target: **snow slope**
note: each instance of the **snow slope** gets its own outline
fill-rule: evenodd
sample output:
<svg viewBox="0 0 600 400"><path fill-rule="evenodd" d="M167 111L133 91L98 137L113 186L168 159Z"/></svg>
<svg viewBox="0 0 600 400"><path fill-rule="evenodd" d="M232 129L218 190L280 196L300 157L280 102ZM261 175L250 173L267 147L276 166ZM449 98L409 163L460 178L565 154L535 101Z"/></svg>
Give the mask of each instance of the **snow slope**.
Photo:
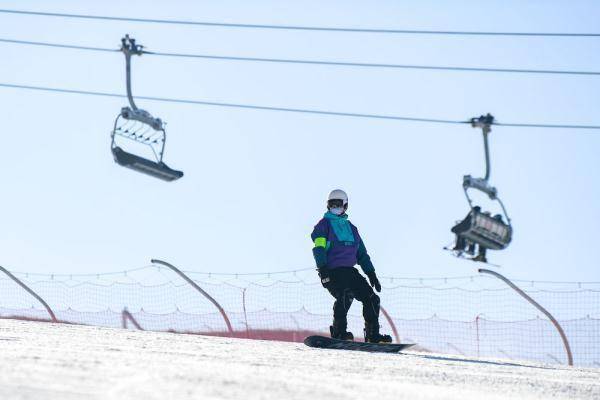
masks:
<svg viewBox="0 0 600 400"><path fill-rule="evenodd" d="M558 367L539 364L509 362L500 360L478 360L410 352L396 355L310 349L301 344L234 339L80 326L6 320L0 320L0 399L238 399L299 399L303 400L338 399L600 399L600 369Z"/></svg>

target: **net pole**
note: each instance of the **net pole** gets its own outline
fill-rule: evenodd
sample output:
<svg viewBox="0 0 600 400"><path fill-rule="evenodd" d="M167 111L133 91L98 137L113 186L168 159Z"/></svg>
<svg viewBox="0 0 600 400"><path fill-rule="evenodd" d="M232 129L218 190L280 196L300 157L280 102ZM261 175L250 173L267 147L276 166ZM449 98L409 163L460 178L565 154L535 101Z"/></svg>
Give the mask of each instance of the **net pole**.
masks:
<svg viewBox="0 0 600 400"><path fill-rule="evenodd" d="M233 330L229 319L225 311L222 307L216 300L200 287L190 278L186 275L180 270L178 268L167 262L155 259L151 259L152 264L158 264L163 265L167 267L176 273L211 302L220 312L227 326L228 331L230 335L233 335Z"/></svg>
<svg viewBox="0 0 600 400"><path fill-rule="evenodd" d="M52 322L58 322L58 321L54 313L50 307L42 298L26 285L12 274L11 272L4 268L5 267L0 266L0 271L4 272L7 276L15 282L35 298L45 307L51 318Z"/></svg>
<svg viewBox="0 0 600 400"><path fill-rule="evenodd" d="M249 326L248 323L246 307L246 289L245 287L242 291L242 302L244 317L246 329L246 338L250 338Z"/></svg>
<svg viewBox="0 0 600 400"><path fill-rule="evenodd" d="M563 342L567 354L568 364L569 366L573 366L573 359L571 349L567 338L561 326L555 318L543 307L513 283L507 278L497 272L485 269L479 269L477 272L491 275L503 281L525 299L545 315L546 315L555 327L559 333Z"/></svg>
<svg viewBox="0 0 600 400"><path fill-rule="evenodd" d="M395 339L397 343L401 343L401 341L396 327L391 317L387 311L381 306L380 305L380 310L388 322L392 329Z"/></svg>
<svg viewBox="0 0 600 400"><path fill-rule="evenodd" d="M136 320L133 316L128 310L127 308L124 308L122 312L122 325L124 329L127 329L127 321L129 321L133 324L135 328L139 330L144 331L144 330L141 326Z"/></svg>
<svg viewBox="0 0 600 400"><path fill-rule="evenodd" d="M475 319L476 329L476 334L477 352L477 358L480 358L480 341L479 324L480 314L478 315L477 315Z"/></svg>

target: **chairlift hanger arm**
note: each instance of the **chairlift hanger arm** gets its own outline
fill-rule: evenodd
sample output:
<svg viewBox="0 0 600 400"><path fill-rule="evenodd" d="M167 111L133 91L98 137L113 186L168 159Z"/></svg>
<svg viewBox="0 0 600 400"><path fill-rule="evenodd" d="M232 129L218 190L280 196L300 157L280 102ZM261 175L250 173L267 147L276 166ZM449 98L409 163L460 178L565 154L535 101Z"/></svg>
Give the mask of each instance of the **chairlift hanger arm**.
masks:
<svg viewBox="0 0 600 400"><path fill-rule="evenodd" d="M471 125L476 128L478 127L482 129L482 131L484 142L484 150L486 166L485 176L482 178L476 178L469 175L464 176L463 181L463 187L470 204L471 202L466 191L470 188L479 190L487 194L492 199L496 199L497 195L497 190L488 183L491 172L491 167L489 147L488 136L491 130L491 126L494 122L494 117L488 113L487 115L476 118L472 118L470 121Z"/></svg>
<svg viewBox="0 0 600 400"><path fill-rule="evenodd" d="M131 74L131 55L141 55L147 52L143 51L143 46L136 43L135 39L130 38L128 34L121 39L121 50L125 56L126 62L126 82L127 96L130 106L123 108L121 114L124 118L137 120L151 126L155 130L164 130L164 122L159 118L155 118L148 112L137 107L134 101L132 93Z"/></svg>
<svg viewBox="0 0 600 400"><path fill-rule="evenodd" d="M490 199L498 201L507 220L507 223L510 228L511 224L511 220L502 201L498 197L497 189L489 184L489 180L491 172L491 166L488 135L491 131L491 127L495 122L494 117L489 113L476 118L472 118L470 122L473 128L482 128L486 166L486 173L484 178L474 178L469 175L465 176L463 180L463 188L467 199L472 209L473 207L473 203L468 193L468 189L473 188L481 191L487 194L490 198Z"/></svg>
<svg viewBox="0 0 600 400"><path fill-rule="evenodd" d="M133 110L137 111L138 109L135 103L132 95L131 82L131 55L143 55L143 46L136 44L136 40L132 38L131 39L127 33L121 40L122 45L120 50L124 53L126 61L126 82L127 94L130 105Z"/></svg>
<svg viewBox="0 0 600 400"><path fill-rule="evenodd" d="M491 125L494 124L494 117L488 113L487 115L476 118L471 118L471 123L472 127L477 128L482 128L482 132L484 141L484 148L486 164L486 173L484 179L486 181L488 181L490 176L491 170L489 149L488 136L491 131Z"/></svg>

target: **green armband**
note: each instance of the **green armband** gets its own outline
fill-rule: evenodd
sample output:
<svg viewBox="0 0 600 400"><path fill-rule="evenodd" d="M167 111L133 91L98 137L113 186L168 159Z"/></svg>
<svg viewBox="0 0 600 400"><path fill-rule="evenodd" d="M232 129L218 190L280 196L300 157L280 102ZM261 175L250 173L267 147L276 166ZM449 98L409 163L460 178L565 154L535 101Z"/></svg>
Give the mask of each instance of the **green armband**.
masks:
<svg viewBox="0 0 600 400"><path fill-rule="evenodd" d="M321 247L326 248L327 246L327 241L325 237L317 237L314 241L315 248Z"/></svg>

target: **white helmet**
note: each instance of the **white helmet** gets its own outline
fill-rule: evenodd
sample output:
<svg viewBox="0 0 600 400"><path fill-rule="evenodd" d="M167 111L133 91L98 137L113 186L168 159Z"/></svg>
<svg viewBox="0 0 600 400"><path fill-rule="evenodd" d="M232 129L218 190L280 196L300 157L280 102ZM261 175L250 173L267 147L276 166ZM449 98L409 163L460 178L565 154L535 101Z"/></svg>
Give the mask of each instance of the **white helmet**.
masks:
<svg viewBox="0 0 600 400"><path fill-rule="evenodd" d="M347 209L348 205L348 198L347 193L340 189L332 190L328 197L328 209L337 206L341 206L345 209ZM342 204L336 204L334 203L339 203L340 199L342 202Z"/></svg>

